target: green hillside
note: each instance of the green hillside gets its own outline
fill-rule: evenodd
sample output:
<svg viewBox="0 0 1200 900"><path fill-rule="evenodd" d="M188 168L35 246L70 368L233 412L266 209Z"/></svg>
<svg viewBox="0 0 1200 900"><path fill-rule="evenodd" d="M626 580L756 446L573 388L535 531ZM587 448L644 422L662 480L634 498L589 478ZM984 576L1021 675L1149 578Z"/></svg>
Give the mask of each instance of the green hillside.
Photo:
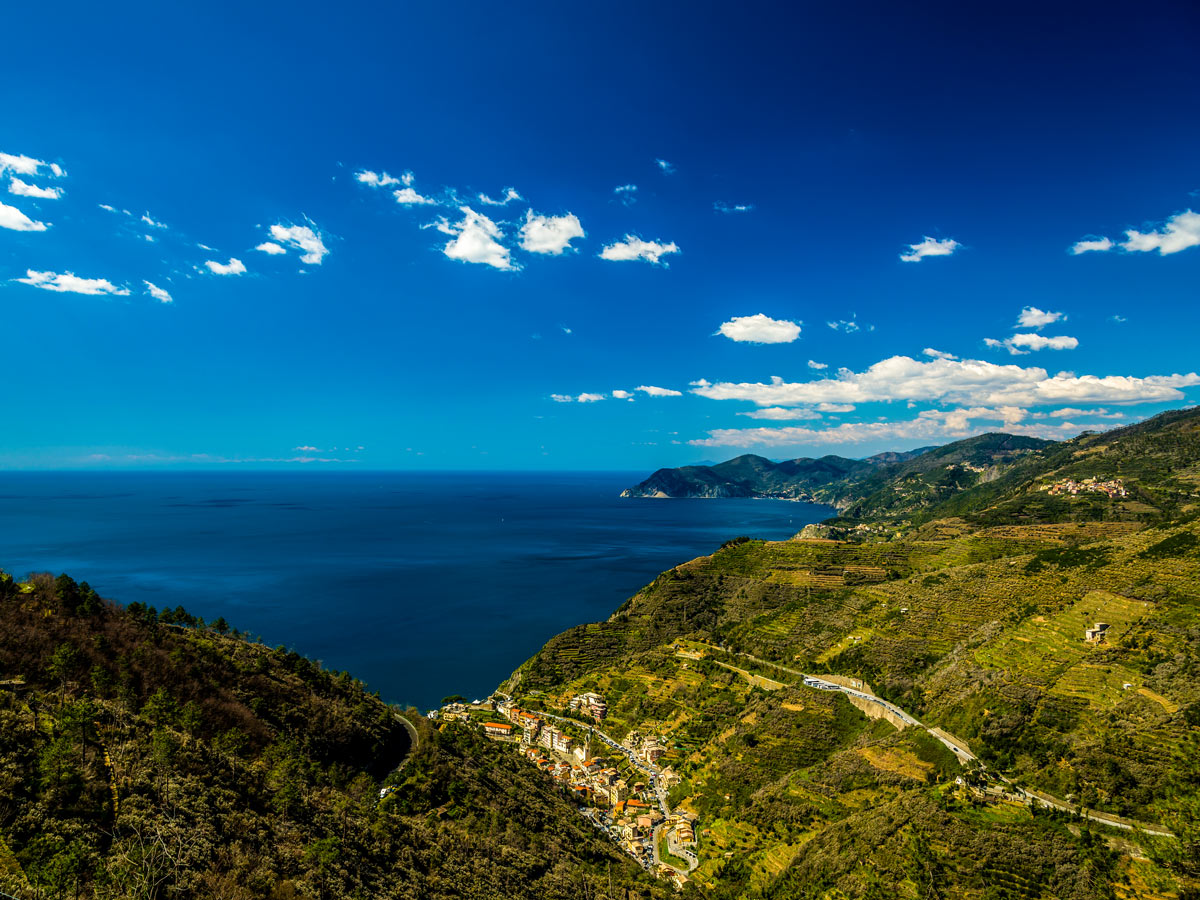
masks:
<svg viewBox="0 0 1200 900"><path fill-rule="evenodd" d="M224 622L206 626L180 610L121 609L102 600L86 585L40 575L21 585L0 574L0 891L18 898L460 898L601 896L665 897L667 891L602 840L540 773L466 728L449 725L441 732L409 710L419 740L415 749L399 716L346 673L328 672L296 653L257 645L227 634ZM381 802L381 785L397 787Z"/></svg>
<svg viewBox="0 0 1200 900"><path fill-rule="evenodd" d="M671 803L699 815L699 860L689 889L707 897L1040 897L1200 897L1200 425L1200 413L1188 409L1135 426L1050 446L990 434L881 468L859 484L871 490L830 527L805 530L854 540L739 541L661 575L603 622L580 626L554 638L508 682L521 704L553 704L584 690L607 698L606 733L654 733L668 749L661 761L682 777ZM919 718L921 725L899 728L879 712L883 704L804 686L801 672L857 687ZM938 735L945 735L980 758L963 766ZM1097 621L1109 626L1098 643L1084 637ZM956 487L946 480L965 466L972 477Z"/></svg>

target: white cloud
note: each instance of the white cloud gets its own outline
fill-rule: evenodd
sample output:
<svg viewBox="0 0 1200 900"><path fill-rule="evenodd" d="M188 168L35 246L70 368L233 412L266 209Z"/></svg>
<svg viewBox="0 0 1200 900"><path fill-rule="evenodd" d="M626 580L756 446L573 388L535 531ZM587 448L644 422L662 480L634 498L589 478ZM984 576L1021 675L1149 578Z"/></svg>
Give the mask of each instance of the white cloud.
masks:
<svg viewBox="0 0 1200 900"><path fill-rule="evenodd" d="M828 364L809 359L807 364L808 368L815 370L824 370L828 368Z"/></svg>
<svg viewBox="0 0 1200 900"><path fill-rule="evenodd" d="M266 253L270 255L279 255L286 254L287 250L279 244L268 241L256 246L255 250Z"/></svg>
<svg viewBox="0 0 1200 900"><path fill-rule="evenodd" d="M370 170L361 170L355 173L355 177L358 182L374 187L385 187L400 184L401 180L389 175L386 171L381 174Z"/></svg>
<svg viewBox="0 0 1200 900"><path fill-rule="evenodd" d="M852 404L844 404L823 402L816 405L817 411L825 413L846 413L853 412L856 407Z"/></svg>
<svg viewBox="0 0 1200 900"><path fill-rule="evenodd" d="M323 242L320 234L311 227L302 225L286 226L275 224L270 227L271 237L276 241L302 252L301 261L306 264L320 265L325 255L329 253ZM275 251L263 251L271 254Z"/></svg>
<svg viewBox="0 0 1200 900"><path fill-rule="evenodd" d="M502 199L498 200L493 199L483 193L478 194L478 199L482 204L494 206L505 206L514 201L519 201L523 199L519 193L513 188L510 187L505 189L504 195Z"/></svg>
<svg viewBox="0 0 1200 900"><path fill-rule="evenodd" d="M649 385L641 385L634 389L653 397L673 397L682 396L682 392L675 390Z"/></svg>
<svg viewBox="0 0 1200 900"><path fill-rule="evenodd" d="M33 176L37 174L40 167L47 167L56 178L64 174L61 168L56 164L48 164L43 161L22 155L17 155L0 152L0 175L10 171L20 175Z"/></svg>
<svg viewBox="0 0 1200 900"><path fill-rule="evenodd" d="M713 204L714 210L724 213L736 213L752 211L754 208L754 204L743 204L729 205L723 202L718 201Z"/></svg>
<svg viewBox="0 0 1200 900"><path fill-rule="evenodd" d="M172 296L165 290L148 281L144 281L148 293L154 298L163 303L169 303L173 302Z"/></svg>
<svg viewBox="0 0 1200 900"><path fill-rule="evenodd" d="M436 205L437 201L428 197L421 195L414 189L410 187L406 187L392 192L396 202L402 205Z"/></svg>
<svg viewBox="0 0 1200 900"><path fill-rule="evenodd" d="M626 184L614 188L614 193L617 197L624 205L629 206L636 202L638 189L638 186L634 184Z"/></svg>
<svg viewBox="0 0 1200 900"><path fill-rule="evenodd" d="M55 292L67 292L88 295L106 295L125 296L130 294L129 288L119 288L106 279L93 279L81 278L69 272L57 273L48 271L42 272L29 269L25 278L15 279L16 281L42 289Z"/></svg>
<svg viewBox="0 0 1200 900"><path fill-rule="evenodd" d="M662 256L680 252L679 247L673 242L666 244L655 241L645 241L631 234L626 234L624 242L616 242L605 246L599 255L603 259L613 261L628 261L642 259L654 264L658 264Z"/></svg>
<svg viewBox="0 0 1200 900"><path fill-rule="evenodd" d="M214 274L221 275L239 275L246 272L246 268L242 262L236 258L230 258L229 262L224 264L211 260L205 262L206 267Z"/></svg>
<svg viewBox="0 0 1200 900"><path fill-rule="evenodd" d="M779 407L769 407L761 409L738 413L740 415L755 419L780 421L797 420L818 420L822 418L819 412L809 409L791 409Z"/></svg>
<svg viewBox="0 0 1200 900"><path fill-rule="evenodd" d="M887 422L845 423L829 428L794 426L779 428L722 429L710 432L707 438L689 441L691 445L713 447L770 447L816 445L850 445L868 442L955 439L997 429L994 424L982 425L977 423L1000 423L999 427L1006 432L1059 440L1072 437L1084 430L1100 431L1113 427L1112 423L1077 424L1073 422L1023 424L1024 410L1011 407L990 408L978 407L966 409L924 411L912 420Z"/></svg>
<svg viewBox="0 0 1200 900"><path fill-rule="evenodd" d="M38 221L32 220L17 208L0 202L0 228L17 231L40 232L46 231L48 224Z"/></svg>
<svg viewBox="0 0 1200 900"><path fill-rule="evenodd" d="M842 368L836 377L791 384L776 376L768 383L711 383L703 379L693 384L693 393L712 399L749 401L761 406L800 406L827 403L857 404L894 400L932 401L972 406L1036 406L1093 403L1128 404L1184 400L1180 388L1200 385L1200 375L1193 373L1141 377L1116 375L1100 376L1061 372L1051 377L1044 368L975 360L936 359L922 362L906 356L894 356L877 362L861 373Z"/></svg>
<svg viewBox="0 0 1200 900"><path fill-rule="evenodd" d="M676 167L671 163L664 159L658 158L654 162L664 174L672 174L676 171Z"/></svg>
<svg viewBox="0 0 1200 900"><path fill-rule="evenodd" d="M140 221L141 221L150 227L162 229L166 229L168 226L161 222L156 221L152 219L148 212L141 216Z"/></svg>
<svg viewBox="0 0 1200 900"><path fill-rule="evenodd" d="M773 319L760 312L752 316L735 317L720 326L717 332L734 341L767 344L794 342L801 334L801 326L794 321Z"/></svg>
<svg viewBox="0 0 1200 900"><path fill-rule="evenodd" d="M116 208L108 204L102 204L98 204L99 208L114 213L120 212Z"/></svg>
<svg viewBox="0 0 1200 900"><path fill-rule="evenodd" d="M488 265L498 269L511 270L516 268L511 262L510 251L499 242L503 235L499 227L488 217L475 211L468 206L462 206L463 219L455 224L443 219L435 225L438 230L453 237L446 244L443 251L446 256L461 261Z"/></svg>
<svg viewBox="0 0 1200 900"><path fill-rule="evenodd" d="M909 252L900 254L900 260L907 262L918 262L928 256L949 256L957 249L961 247L960 243L952 239L936 239L926 235L920 243L909 245Z"/></svg>
<svg viewBox="0 0 1200 900"><path fill-rule="evenodd" d="M12 177L9 187L9 193L19 196L31 197L41 199L58 199L62 197L64 191L60 188L50 187L41 187L27 183L18 178Z"/></svg>
<svg viewBox="0 0 1200 900"><path fill-rule="evenodd" d="M605 399L605 395L597 393L581 393L575 398L577 403L589 403L598 402Z"/></svg>
<svg viewBox="0 0 1200 900"><path fill-rule="evenodd" d="M1090 416L1098 418L1111 419L1125 418L1126 414L1118 412L1110 413L1106 408L1098 408L1090 411L1074 407L1066 407L1049 412L1048 416L1052 418L1077 418L1083 416Z"/></svg>
<svg viewBox="0 0 1200 900"><path fill-rule="evenodd" d="M932 348L927 347L922 351L924 355L932 358L939 359L957 360L959 357L949 353Z"/></svg>
<svg viewBox="0 0 1200 900"><path fill-rule="evenodd" d="M320 449L314 446L306 445L302 445L293 448L293 452L322 452Z"/></svg>
<svg viewBox="0 0 1200 900"><path fill-rule="evenodd" d="M1146 252L1157 250L1160 255L1169 255L1191 247L1200 245L1200 215L1189 209L1170 217L1159 230L1152 232L1126 231L1127 240L1120 245L1127 251Z"/></svg>
<svg viewBox="0 0 1200 900"><path fill-rule="evenodd" d="M1112 249L1115 245L1113 241L1107 237L1103 237L1098 239L1083 239L1074 243L1069 251L1074 255L1078 255L1089 252L1106 252Z"/></svg>
<svg viewBox="0 0 1200 900"><path fill-rule="evenodd" d="M1079 341L1075 338L1068 336L1060 336L1048 337L1035 333L1018 333L1005 340L998 340L990 338L985 339L985 344L990 347L1006 349L1011 355L1023 355L1035 350L1050 349L1056 350L1077 349Z"/></svg>
<svg viewBox="0 0 1200 900"><path fill-rule="evenodd" d="M1028 306L1023 308L1019 314L1017 327L1034 328L1040 329L1046 325L1066 319L1066 315L1062 312L1045 311L1036 307Z"/></svg>
<svg viewBox="0 0 1200 900"><path fill-rule="evenodd" d="M612 390L612 395L615 399L632 400L634 397L634 393L624 390Z"/></svg>
<svg viewBox="0 0 1200 900"><path fill-rule="evenodd" d="M569 248L571 239L586 237L579 218L571 213L561 216L543 216L528 209L524 225L520 228L521 246L525 251L544 254L559 255Z"/></svg>

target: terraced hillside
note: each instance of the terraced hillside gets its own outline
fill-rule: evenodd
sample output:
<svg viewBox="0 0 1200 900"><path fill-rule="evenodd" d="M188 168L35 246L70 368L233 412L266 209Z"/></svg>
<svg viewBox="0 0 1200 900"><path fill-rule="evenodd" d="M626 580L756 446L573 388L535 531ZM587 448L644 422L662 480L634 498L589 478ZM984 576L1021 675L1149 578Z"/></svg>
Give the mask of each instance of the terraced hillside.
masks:
<svg viewBox="0 0 1200 900"><path fill-rule="evenodd" d="M953 499L953 515L853 531L858 540L740 541L663 574L603 622L579 627L550 640L508 683L529 704L554 705L581 691L598 691L608 699L607 732L657 734L668 751L661 761L681 777L671 802L700 816L700 862L691 889L710 897L1194 897L1200 889L1200 524L1196 505L1197 415L1192 411L1024 456L1005 476L974 489L980 508ZM1097 514L1056 516L1043 485L1098 476L1121 477L1131 497L1082 498ZM930 731L863 715L879 706L803 686L799 672L858 687L915 714ZM1112 828L1021 800L1032 796L1134 827ZM980 758L965 766L941 733ZM1099 642L1084 636L1098 621L1108 626ZM1175 834L1170 838L1143 834L1139 822Z"/></svg>

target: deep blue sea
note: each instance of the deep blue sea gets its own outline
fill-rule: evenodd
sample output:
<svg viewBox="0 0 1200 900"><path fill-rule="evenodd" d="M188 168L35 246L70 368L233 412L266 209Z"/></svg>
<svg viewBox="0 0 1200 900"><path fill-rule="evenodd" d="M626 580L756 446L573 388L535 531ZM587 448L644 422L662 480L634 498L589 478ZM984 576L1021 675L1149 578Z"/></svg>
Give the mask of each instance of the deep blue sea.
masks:
<svg viewBox="0 0 1200 900"><path fill-rule="evenodd" d="M737 534L781 540L834 512L826 507L771 500L631 500L617 496L646 473L283 473L269 472L169 473L0 473L0 568L20 577L35 571L66 572L112 600L184 608L210 621L222 615L237 628L353 673L388 700L429 708L449 693L484 696L553 635L581 622L601 620L662 570L711 551Z"/></svg>

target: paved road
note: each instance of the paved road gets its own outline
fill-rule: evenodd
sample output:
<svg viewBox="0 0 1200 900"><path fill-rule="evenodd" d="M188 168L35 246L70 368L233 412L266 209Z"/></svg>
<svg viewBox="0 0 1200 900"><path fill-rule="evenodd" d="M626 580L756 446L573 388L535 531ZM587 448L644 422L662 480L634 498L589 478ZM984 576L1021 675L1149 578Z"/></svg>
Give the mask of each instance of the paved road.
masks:
<svg viewBox="0 0 1200 900"><path fill-rule="evenodd" d="M923 728L954 753L961 763L978 762L977 758L962 741L940 728L926 726L910 714L887 701L868 693L821 679L752 655L705 644L713 649L750 660L800 677L804 685L814 689L839 691L874 703L891 712L910 725ZM1102 813L1070 804L1049 794L1031 791L1017 785L1003 775L989 770L989 774L998 779L1029 803L1077 815L1089 820L1126 830L1139 830L1151 835L1165 837L1175 837L1173 833L1157 825L1121 819Z"/></svg>
<svg viewBox="0 0 1200 900"><path fill-rule="evenodd" d="M419 735L417 730L411 721L403 715L397 712L393 712L395 719L400 722L408 733L410 740L410 746L404 757L396 767L395 771L399 771L405 767L411 759L415 751L419 745Z"/></svg>

